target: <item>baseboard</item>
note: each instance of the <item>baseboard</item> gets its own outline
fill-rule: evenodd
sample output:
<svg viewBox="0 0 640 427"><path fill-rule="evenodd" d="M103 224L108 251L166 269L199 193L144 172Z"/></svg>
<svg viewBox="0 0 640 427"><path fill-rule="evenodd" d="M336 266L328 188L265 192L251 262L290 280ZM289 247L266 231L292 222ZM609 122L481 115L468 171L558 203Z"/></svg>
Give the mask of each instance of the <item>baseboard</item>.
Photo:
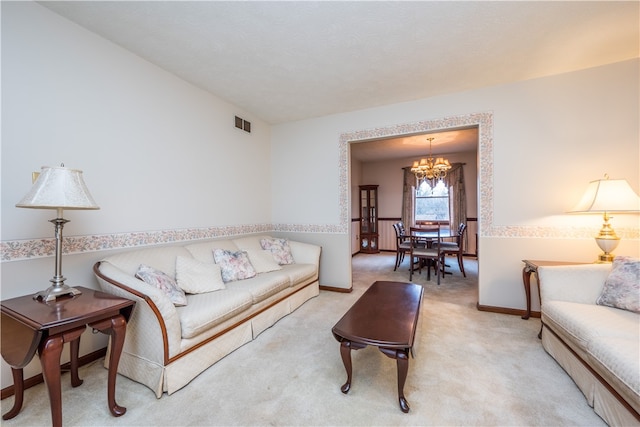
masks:
<svg viewBox="0 0 640 427"><path fill-rule="evenodd" d="M523 316L526 314L526 310L515 309L509 308L490 306L481 305L477 302L477 310L479 311L492 312L496 313L514 315ZM530 316L536 318L540 318L541 316L539 311L531 311Z"/></svg>
<svg viewBox="0 0 640 427"><path fill-rule="evenodd" d="M80 357L78 359L79 366L87 365L106 356L107 347L105 347ZM43 383L44 379L42 374L38 374L24 380L24 388L25 390L36 385ZM13 385L0 390L0 400L3 400L15 394L15 387ZM61 365L61 371L62 373L70 371L70 362Z"/></svg>
<svg viewBox="0 0 640 427"><path fill-rule="evenodd" d="M345 288L333 287L321 285L319 287L320 290L335 292L346 293L350 293L352 292L352 288Z"/></svg>

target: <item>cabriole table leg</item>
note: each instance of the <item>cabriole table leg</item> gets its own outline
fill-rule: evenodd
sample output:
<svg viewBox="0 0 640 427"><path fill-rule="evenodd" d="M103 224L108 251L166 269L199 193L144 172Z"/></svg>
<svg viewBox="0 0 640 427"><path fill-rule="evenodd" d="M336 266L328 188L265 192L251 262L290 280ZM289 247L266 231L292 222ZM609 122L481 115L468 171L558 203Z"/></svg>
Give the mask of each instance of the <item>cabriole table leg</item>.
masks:
<svg viewBox="0 0 640 427"><path fill-rule="evenodd" d="M125 318L121 315L89 325L93 328L111 337L111 342L109 360L108 383L108 388L107 392L108 404L109 409L113 416L121 416L126 413L126 408L117 404L115 397L115 388L117 373L117 368L125 339L126 329L126 323Z"/></svg>
<svg viewBox="0 0 640 427"><path fill-rule="evenodd" d="M350 351L351 353L351 341L345 340L341 342L340 351L341 356L347 375L347 379L344 385L341 386L341 391L347 394L350 389L352 378L352 365Z"/></svg>
<svg viewBox="0 0 640 427"><path fill-rule="evenodd" d="M22 407L23 403L24 391L24 383L23 368L12 368L12 374L14 385L14 404L11 410L4 414L2 418L6 420L14 418L20 411Z"/></svg>
<svg viewBox="0 0 640 427"><path fill-rule="evenodd" d="M404 387L408 372L408 349L400 349L380 348L381 352L392 359L396 359L397 366L398 396L400 408L405 413L409 412L410 408L404 394Z"/></svg>

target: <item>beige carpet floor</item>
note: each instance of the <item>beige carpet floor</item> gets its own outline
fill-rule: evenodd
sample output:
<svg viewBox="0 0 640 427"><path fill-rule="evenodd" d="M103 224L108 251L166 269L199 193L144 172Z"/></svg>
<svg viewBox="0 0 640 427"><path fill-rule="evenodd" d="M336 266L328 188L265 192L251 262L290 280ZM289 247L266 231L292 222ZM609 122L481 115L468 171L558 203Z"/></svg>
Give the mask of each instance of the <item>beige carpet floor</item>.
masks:
<svg viewBox="0 0 640 427"><path fill-rule="evenodd" d="M599 426L604 424L588 405L580 391L554 360L545 353L537 336L540 326L539 319L524 320L515 316L477 311L477 261L466 259L467 279L463 278L451 259L453 275L447 275L440 286L420 275L414 275L414 282L426 287L422 315L424 323L415 359L411 359L405 391L411 409L408 414L402 413L397 404L396 362L372 347L352 352L354 375L351 391L346 395L339 391L346 378L338 347L330 329L374 280L408 281L407 260L398 272L393 272L394 256L388 253L376 255L358 255L353 259L354 289L350 294L323 292L248 344L237 350L194 379L188 386L171 395L156 399L151 390L122 376L118 377L116 398L119 404L129 409L121 418L111 417L106 405L106 372L100 360L79 370L85 384L74 389L69 386L69 374L63 374L63 423L68 426L268 426L350 426L411 426L444 425L469 426ZM39 385L26 391L23 411L13 420L1 422L6 426L45 426L51 423L46 387ZM8 411L14 402L12 397L2 401L2 413Z"/></svg>

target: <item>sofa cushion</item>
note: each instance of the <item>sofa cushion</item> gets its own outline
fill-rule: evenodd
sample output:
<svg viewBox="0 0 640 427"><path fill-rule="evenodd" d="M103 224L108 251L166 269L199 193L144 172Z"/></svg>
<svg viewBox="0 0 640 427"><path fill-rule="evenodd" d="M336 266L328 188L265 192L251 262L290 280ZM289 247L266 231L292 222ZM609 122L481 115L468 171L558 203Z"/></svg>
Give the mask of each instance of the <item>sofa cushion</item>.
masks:
<svg viewBox="0 0 640 427"><path fill-rule="evenodd" d="M603 290L596 302L598 304L631 311L636 313L640 313L640 260L631 257L623 256L619 256L614 259L612 268L604 284Z"/></svg>
<svg viewBox="0 0 640 427"><path fill-rule="evenodd" d="M292 286L300 283L309 279L316 277L317 273L316 265L312 264L291 264L283 266L283 273L288 275L290 281Z"/></svg>
<svg viewBox="0 0 640 427"><path fill-rule="evenodd" d="M275 260L270 251L259 249L246 249L247 255L248 253L249 260L257 273L264 273L272 271L283 269Z"/></svg>
<svg viewBox="0 0 640 427"><path fill-rule="evenodd" d="M250 279L228 283L226 285L228 289L248 292L251 294L253 304L258 303L275 294L285 289L289 288L290 284L288 276L278 271L274 272L264 273Z"/></svg>
<svg viewBox="0 0 640 427"><path fill-rule="evenodd" d="M282 265L286 265L294 263L294 261L288 241L286 239L274 238L262 238L260 242L262 249L270 251L278 264Z"/></svg>
<svg viewBox="0 0 640 427"><path fill-rule="evenodd" d="M234 290L224 289L214 292L205 293L194 295L187 295L188 303L188 307L179 307L177 310L180 321L182 336L184 339L192 338L206 331L224 321L251 307L252 303L252 298L251 293Z"/></svg>
<svg viewBox="0 0 640 427"><path fill-rule="evenodd" d="M169 276L165 273L152 267L142 264L141 264L136 272L135 276L146 283L160 290L168 296L172 303L176 306L182 306L187 305L187 300L184 292L177 284L174 279Z"/></svg>
<svg viewBox="0 0 640 427"><path fill-rule="evenodd" d="M569 344L583 356L591 341L605 336L611 338L638 339L639 328L638 323L638 315L634 313L609 307L592 304L586 304L561 301L549 301L542 306L543 321L555 331Z"/></svg>
<svg viewBox="0 0 640 427"><path fill-rule="evenodd" d="M247 253L244 251L238 251L234 252L223 249L215 249L213 252L213 256L216 263L220 266L222 274L222 278L225 283L238 280L242 280L254 277L256 272L249 260Z"/></svg>
<svg viewBox="0 0 640 427"><path fill-rule="evenodd" d="M179 287L186 293L195 294L215 291L226 288L221 276L221 270L220 266L212 262L207 263L199 261L194 258L178 256L176 259L176 281Z"/></svg>

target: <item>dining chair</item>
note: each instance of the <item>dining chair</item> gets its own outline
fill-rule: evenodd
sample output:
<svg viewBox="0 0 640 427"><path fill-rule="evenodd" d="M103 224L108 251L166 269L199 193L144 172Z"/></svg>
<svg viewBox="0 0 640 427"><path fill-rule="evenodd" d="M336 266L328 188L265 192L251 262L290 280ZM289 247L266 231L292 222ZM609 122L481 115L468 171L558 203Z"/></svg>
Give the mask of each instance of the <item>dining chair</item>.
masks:
<svg viewBox="0 0 640 427"><path fill-rule="evenodd" d="M464 240L465 232L467 227L465 223L461 223L458 228L457 233L453 242L441 241L435 245L441 248L442 253L443 252L444 256L448 255L452 255L456 256L459 268L464 278L466 275L464 268L463 256L464 244Z"/></svg>
<svg viewBox="0 0 640 427"><path fill-rule="evenodd" d="M410 251L410 238L404 232L404 227L401 221L397 223L393 224L393 226L396 236L396 259L394 269L395 272L404 259L405 253Z"/></svg>
<svg viewBox="0 0 640 427"><path fill-rule="evenodd" d="M431 268L433 265L437 280L437 284L440 285L440 275L444 276L444 254L439 245L425 245L425 239L429 239L434 238L437 243L440 239L440 226L431 227L411 228L410 243L410 281L412 280L413 272L417 268L420 275L423 265L426 265L427 271L427 280L431 280L430 277Z"/></svg>

